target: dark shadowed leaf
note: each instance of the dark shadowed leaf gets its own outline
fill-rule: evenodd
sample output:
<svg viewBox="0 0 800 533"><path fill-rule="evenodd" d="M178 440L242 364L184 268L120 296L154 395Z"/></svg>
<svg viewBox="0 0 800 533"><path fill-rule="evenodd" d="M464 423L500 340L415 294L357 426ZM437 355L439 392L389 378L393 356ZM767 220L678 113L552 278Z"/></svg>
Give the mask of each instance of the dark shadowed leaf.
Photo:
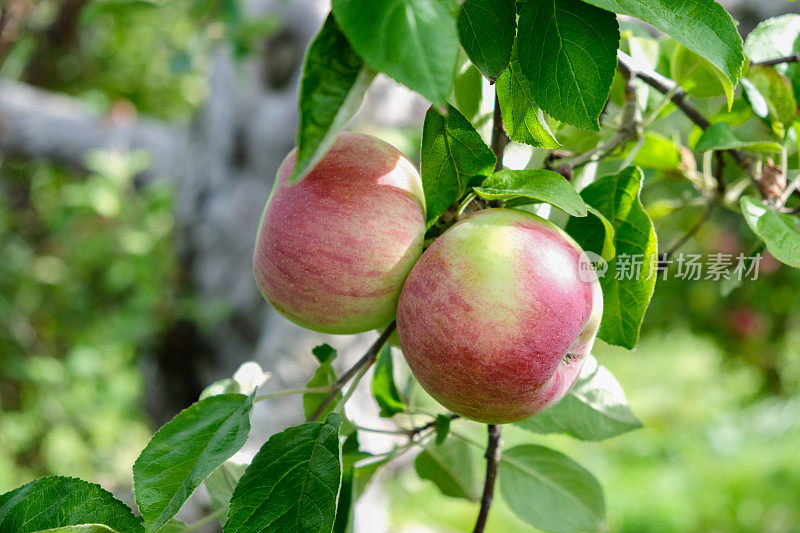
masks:
<svg viewBox="0 0 800 533"><path fill-rule="evenodd" d="M312 353L319 362L321 364L335 360L338 354L337 350L326 343L317 346L312 349Z"/></svg>
<svg viewBox="0 0 800 533"><path fill-rule="evenodd" d="M541 111L534 101L530 84L523 74L519 62L515 44L508 68L501 74L496 83L496 91L501 111L502 119L509 138L513 141L543 148L556 148L560 145L551 132Z"/></svg>
<svg viewBox="0 0 800 533"><path fill-rule="evenodd" d="M516 15L515 0L466 0L463 4L457 20L458 33L462 45L473 64L488 78L492 79L497 77L508 65L514 40L516 28Z"/></svg>
<svg viewBox="0 0 800 533"><path fill-rule="evenodd" d="M441 444L426 445L423 451L419 453L414 462L415 470L420 477L434 482L441 492L448 496L462 498L478 502L482 493L482 483L481 454L469 444L459 439L450 439Z"/></svg>
<svg viewBox="0 0 800 533"><path fill-rule="evenodd" d="M372 394L380 408L380 416L390 418L399 413L404 412L405 407L395 383L391 347L389 344L384 344L378 354L376 359L373 378L371 386Z"/></svg>
<svg viewBox="0 0 800 533"><path fill-rule="evenodd" d="M493 172L496 159L493 153L467 119L454 106L449 106L447 116L443 116L434 109L430 108L424 121L421 157L421 174L427 207L427 225L430 226L443 213L465 192L471 178L478 176L487 176Z"/></svg>
<svg viewBox="0 0 800 533"><path fill-rule="evenodd" d="M138 533L144 531L140 518L134 516L130 508L118 500L110 493L98 485L75 478L55 476L40 478L0 496L0 532L26 533L75 525L94 524L103 525L122 533Z"/></svg>
<svg viewBox="0 0 800 533"><path fill-rule="evenodd" d="M745 196L741 200L742 213L752 231L757 234L766 245L769 252L777 259L783 263L800 269L800 228L797 217L777 212L765 206L751 197Z"/></svg>
<svg viewBox="0 0 800 533"><path fill-rule="evenodd" d="M309 47L304 65L300 91L297 159L290 181L298 179L311 169L331 146L340 130L359 108L365 93L375 75L374 71L365 66L361 58L353 51L344 35L340 32L333 15L329 15L320 32Z"/></svg>
<svg viewBox="0 0 800 533"><path fill-rule="evenodd" d="M598 119L608 97L616 66L616 54L619 41L619 27L614 14L588 5L578 0L561 0L555 1L528 1L521 9L518 27L517 46L522 74L529 80L532 97L538 106L551 116L564 122L594 131L599 129Z"/></svg>
<svg viewBox="0 0 800 533"><path fill-rule="evenodd" d="M706 59L717 68L728 82L726 87L729 103L732 99L732 91L740 75L744 61L742 42L733 20L723 7L713 0L693 0L689 2L682 0L584 0L588 3L606 10L635 17L651 24Z"/></svg>
<svg viewBox="0 0 800 533"><path fill-rule="evenodd" d="M436 433L435 444L440 445L445 442L448 436L450 427L451 419L448 415L438 414L435 420L435 429Z"/></svg>
<svg viewBox="0 0 800 533"><path fill-rule="evenodd" d="M622 388L609 370L599 364L593 355L589 355L574 386L564 398L553 406L529 418L516 423L520 427L536 433L562 433L583 440L600 440L610 438L642 427L641 423L630 410Z"/></svg>
<svg viewBox="0 0 800 533"><path fill-rule="evenodd" d="M540 529L556 532L593 531L605 529L605 507L602 489L592 474L564 454L539 445L520 445L502 452L499 470L499 482L502 495L513 512L524 521Z"/></svg>
<svg viewBox="0 0 800 533"><path fill-rule="evenodd" d="M237 394L226 394L211 397L197 402L174 417L154 435L133 466L135 498L146 524L146 531L156 531L178 512L184 503L205 478L243 446L250 432L250 415L254 397Z"/></svg>
<svg viewBox="0 0 800 533"><path fill-rule="evenodd" d="M233 494L227 521L223 529L225 533L275 532L300 531L312 533L327 533L333 530L342 476L342 457L339 435L342 418L333 412L322 422L312 422L293 427L274 435L263 445L242 477Z"/></svg>
<svg viewBox="0 0 800 533"><path fill-rule="evenodd" d="M475 191L482 197L489 200L504 199L525 198L547 202L559 208L573 216L584 217L587 213L587 208L585 203L573 186L562 175L550 170L538 169L529 170L501 170L488 177L483 183L481 187L476 187Z"/></svg>
<svg viewBox="0 0 800 533"><path fill-rule="evenodd" d="M653 223L643 207L639 198L643 176L641 170L635 167L629 167L617 174L602 177L585 188L580 194L586 203L599 211L614 227L614 244L616 255L608 264L608 269L600 278L604 298L603 315L598 337L606 342L632 349L637 343L642 322L655 286L657 243ZM585 250L603 254L607 232L601 231L593 217L580 218L570 218L565 229Z"/></svg>
<svg viewBox="0 0 800 533"><path fill-rule="evenodd" d="M332 5L333 12L341 29L358 54L374 69L384 73L423 95L438 107L444 107L451 92L458 59L459 45L455 19L451 11L449 2L441 0L372 0L366 3L359 0L333 0Z"/></svg>

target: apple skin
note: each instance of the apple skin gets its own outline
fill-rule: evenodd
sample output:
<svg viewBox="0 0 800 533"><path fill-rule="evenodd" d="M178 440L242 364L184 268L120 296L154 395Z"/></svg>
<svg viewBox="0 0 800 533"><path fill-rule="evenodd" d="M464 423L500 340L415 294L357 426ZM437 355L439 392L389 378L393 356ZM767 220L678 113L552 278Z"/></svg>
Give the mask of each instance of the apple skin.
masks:
<svg viewBox="0 0 800 533"><path fill-rule="evenodd" d="M409 274L400 297L397 315L397 329L402 350L415 377L431 396L456 414L484 423L501 424L527 418L561 399L573 385L592 346L602 317L603 299L600 285L593 271L578 277L582 250L565 232L550 222L529 213L510 209L488 209L470 215L450 228L427 249Z"/></svg>
<svg viewBox="0 0 800 533"><path fill-rule="evenodd" d="M425 204L421 179L413 164L396 148L371 136L354 133L341 133L330 149L304 178L290 186L287 181L295 165L296 149L287 156L278 171L275 184L262 216L254 252L253 267L256 282L263 296L283 316L303 327L320 332L338 334L358 333L385 326L394 319L397 302L404 280L422 252L425 229Z"/></svg>

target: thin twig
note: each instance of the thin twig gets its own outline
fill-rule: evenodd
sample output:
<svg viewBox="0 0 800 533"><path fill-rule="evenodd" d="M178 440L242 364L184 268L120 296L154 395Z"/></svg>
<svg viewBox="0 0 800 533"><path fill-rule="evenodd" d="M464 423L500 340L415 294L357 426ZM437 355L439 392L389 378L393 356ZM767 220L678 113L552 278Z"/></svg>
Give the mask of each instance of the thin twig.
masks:
<svg viewBox="0 0 800 533"><path fill-rule="evenodd" d="M435 426L436 424L436 419L430 422L423 425L412 428L404 432L411 438L412 438L418 434ZM448 417L451 421L460 418L458 414L449 413Z"/></svg>
<svg viewBox="0 0 800 533"><path fill-rule="evenodd" d="M780 64L785 63L789 63L800 62L800 53L759 61L755 61L750 63L751 66L771 66Z"/></svg>
<svg viewBox="0 0 800 533"><path fill-rule="evenodd" d="M718 202L718 197L713 197L708 203L701 216L688 232L685 234L665 252L662 255L662 261L668 261L675 252L689 241L703 226L709 219Z"/></svg>
<svg viewBox="0 0 800 533"><path fill-rule="evenodd" d="M486 525L490 508L492 503L500 453L501 426L488 424L488 442L485 455L487 462L487 468L480 510L473 533L483 533Z"/></svg>
<svg viewBox="0 0 800 533"><path fill-rule="evenodd" d="M348 382L364 367L368 368L374 363L378 353L396 328L396 322L393 321L381 334L377 340L372 344L365 354L332 385L328 395L308 419L309 423L317 420L341 390L344 385Z"/></svg>

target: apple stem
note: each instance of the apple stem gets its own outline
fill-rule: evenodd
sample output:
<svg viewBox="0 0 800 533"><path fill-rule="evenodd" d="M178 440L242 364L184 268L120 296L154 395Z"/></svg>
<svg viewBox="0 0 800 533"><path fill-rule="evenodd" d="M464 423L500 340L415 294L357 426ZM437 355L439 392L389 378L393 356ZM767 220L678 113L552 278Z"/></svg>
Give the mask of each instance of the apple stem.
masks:
<svg viewBox="0 0 800 533"><path fill-rule="evenodd" d="M473 533L483 533L486 525L491 504L493 500L494 488L497 475L498 465L500 456L501 434L501 426L488 424L488 442L485 455L487 463L486 474L480 510Z"/></svg>
<svg viewBox="0 0 800 533"><path fill-rule="evenodd" d="M330 391L326 397L316 410L312 414L307 421L312 422L317 420L336 397L343 387L362 369L366 371L375 361L378 353L396 328L396 323L394 320L380 335L377 340L373 343L363 356L334 383L330 387Z"/></svg>

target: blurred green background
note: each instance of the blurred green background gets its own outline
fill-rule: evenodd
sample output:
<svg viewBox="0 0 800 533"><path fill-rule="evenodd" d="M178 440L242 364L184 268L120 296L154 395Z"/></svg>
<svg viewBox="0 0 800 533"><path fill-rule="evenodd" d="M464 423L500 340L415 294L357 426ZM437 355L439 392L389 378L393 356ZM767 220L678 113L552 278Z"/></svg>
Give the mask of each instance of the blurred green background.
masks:
<svg viewBox="0 0 800 533"><path fill-rule="evenodd" d="M145 411L143 361L153 354L165 329L179 319L195 319L201 306L184 287L174 242L174 193L165 182L136 183L135 176L149 165L148 154L97 152L87 161L88 174L48 162L0 154L0 493L48 473L77 476L123 490L131 481L131 465L155 428ZM597 475L606 492L610 530L634 532L800 532L800 272L766 259L758 281L748 281L724 295L718 282L670 280L658 282L639 347L631 352L598 344L595 356L618 377L645 429L606 442L583 443L560 437L535 436L510 427L504 434L505 443L537 440L569 454ZM0 76L75 95L103 115L147 115L173 121L190 121L206 95L210 54L215 44L231 41L240 57L254 52L256 43L280 24L270 18L247 22L233 1L96 0L80 2L70 39L59 41L46 37L67 1L16 2L26 7L13 41L0 52ZM476 505L438 495L435 487L404 468L384 478L389 501L391 530L466 531L474 521ZM643 199L655 220L661 242L672 243L698 218L699 208L665 209L664 197L684 198L689 185L672 173L649 169ZM737 217L718 212L685 251L752 251L757 241ZM500 503L491 511L490 528L494 532L529 531ZM720 103L711 99L706 108L717 109Z"/></svg>

